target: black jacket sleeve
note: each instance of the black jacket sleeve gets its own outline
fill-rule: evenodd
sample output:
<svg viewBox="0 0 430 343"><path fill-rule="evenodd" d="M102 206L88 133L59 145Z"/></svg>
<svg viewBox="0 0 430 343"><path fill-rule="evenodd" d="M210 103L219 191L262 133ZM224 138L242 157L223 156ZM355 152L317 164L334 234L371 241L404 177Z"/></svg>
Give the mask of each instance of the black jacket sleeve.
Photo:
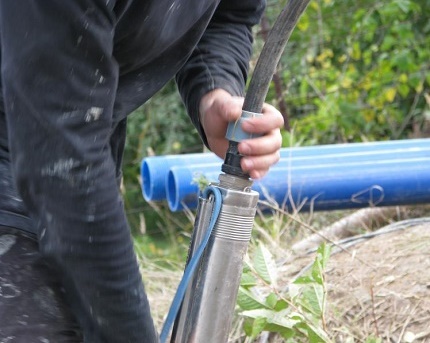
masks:
<svg viewBox="0 0 430 343"><path fill-rule="evenodd" d="M243 95L248 71L248 66L252 51L252 27L258 23L265 8L265 0L222 0L198 45L185 65L176 76L177 84L181 95L193 123L197 129L207 147L208 143L199 120L199 102L203 95L216 88L221 88L233 95Z"/></svg>

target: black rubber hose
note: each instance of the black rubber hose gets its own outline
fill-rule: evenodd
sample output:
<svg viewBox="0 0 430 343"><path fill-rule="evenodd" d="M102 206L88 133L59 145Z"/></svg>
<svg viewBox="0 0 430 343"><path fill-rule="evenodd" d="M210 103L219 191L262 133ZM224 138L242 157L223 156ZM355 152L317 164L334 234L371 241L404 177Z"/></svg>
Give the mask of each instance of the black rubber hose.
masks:
<svg viewBox="0 0 430 343"><path fill-rule="evenodd" d="M279 15L267 38L266 42L260 54L246 94L243 110L256 113L261 113L263 104L265 100L269 87L271 81L283 51L296 25L298 20L311 0L290 0Z"/></svg>
<svg viewBox="0 0 430 343"><path fill-rule="evenodd" d="M258 59L254 72L251 78L248 90L244 101L243 110L256 113L261 113L270 83L283 51L298 20L311 0L290 0L281 12L269 34ZM224 163L222 166L222 171L228 174L237 176L243 178L249 178L249 175L241 170L240 161L242 156L238 151L238 142L230 141L229 146Z"/></svg>

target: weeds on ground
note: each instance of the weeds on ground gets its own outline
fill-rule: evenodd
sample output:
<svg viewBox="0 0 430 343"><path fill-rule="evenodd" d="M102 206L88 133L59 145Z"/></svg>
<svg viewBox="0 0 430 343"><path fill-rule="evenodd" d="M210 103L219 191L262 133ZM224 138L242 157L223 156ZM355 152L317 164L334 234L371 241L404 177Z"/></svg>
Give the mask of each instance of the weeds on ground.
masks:
<svg viewBox="0 0 430 343"><path fill-rule="evenodd" d="M243 329L248 337L255 339L264 331L274 332L279 334L287 342L297 342L301 340L312 343L327 342L331 341L325 330L325 324L324 313L326 305L326 292L324 284L324 270L330 254L330 247L324 244L319 247L315 260L308 272L298 278L284 292L277 284L277 278L278 270L272 254L263 244L259 244L252 259L246 259L237 301L240 308L239 315L244 317Z"/></svg>

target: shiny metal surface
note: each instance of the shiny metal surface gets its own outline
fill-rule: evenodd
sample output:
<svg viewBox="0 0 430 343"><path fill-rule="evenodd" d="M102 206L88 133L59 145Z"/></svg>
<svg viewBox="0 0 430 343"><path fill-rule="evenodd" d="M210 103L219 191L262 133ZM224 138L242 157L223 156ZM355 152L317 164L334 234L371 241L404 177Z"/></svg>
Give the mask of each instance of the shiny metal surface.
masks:
<svg viewBox="0 0 430 343"><path fill-rule="evenodd" d="M220 215L199 265L189 285L179 314L175 324L171 342L192 343L224 343L228 341L229 333L242 271L243 261L251 234L258 198L258 193L250 190L251 181L243 183L241 190L224 188L225 183L220 180L219 188L223 196L223 204ZM200 199L198 215L190 248L190 255L195 250L203 234L207 228L210 215L212 211L212 204L204 199Z"/></svg>

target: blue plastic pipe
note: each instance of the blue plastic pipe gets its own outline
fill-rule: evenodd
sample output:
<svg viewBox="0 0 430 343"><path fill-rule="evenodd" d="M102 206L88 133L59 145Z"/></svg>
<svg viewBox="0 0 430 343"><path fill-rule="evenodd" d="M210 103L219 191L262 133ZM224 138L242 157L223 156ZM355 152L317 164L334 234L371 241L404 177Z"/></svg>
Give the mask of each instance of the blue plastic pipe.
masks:
<svg viewBox="0 0 430 343"><path fill-rule="evenodd" d="M260 193L260 200L265 200L290 209L297 209L301 211L313 211L347 209L359 208L371 206L389 206L426 203L430 203L430 157L424 158L410 158L402 159L348 163L344 164L326 164L320 165L316 168L312 166L300 166L289 169L278 168L269 173L268 177L255 183L253 188Z"/></svg>
<svg viewBox="0 0 430 343"><path fill-rule="evenodd" d="M202 177L211 182L217 182L220 171L220 166L217 164L203 164L201 165L193 165L189 167L179 166L175 166L170 169L167 177L166 188L167 200L169 208L172 212L182 211L185 208L193 209L197 208L198 203L199 187L195 181L200 177Z"/></svg>
<svg viewBox="0 0 430 343"><path fill-rule="evenodd" d="M381 151L395 154L400 153L405 149L421 149L426 147L430 147L430 139L416 139L414 140L406 140L360 143L356 143L340 144L305 147L285 148L281 149L281 162L285 159L296 159L300 157L304 159L322 158L329 159L353 158L365 155L377 154ZM142 188L144 197L147 201L157 201L166 199L166 183L170 169L174 166L186 166L206 164L210 164L219 171L221 170L222 160L212 153L207 153L203 154L191 154L148 157L142 160L141 167Z"/></svg>
<svg viewBox="0 0 430 343"><path fill-rule="evenodd" d="M176 155L162 156L154 156L143 159L141 165L141 172L143 196L148 201L166 200L166 177L171 167L176 166L188 165L206 163L206 164L217 163L221 167L222 160L212 153L202 153L200 154L197 153L193 154Z"/></svg>
<svg viewBox="0 0 430 343"><path fill-rule="evenodd" d="M279 203L284 203L288 189L288 185L297 192L291 194L293 202L289 205L297 204L306 198L314 198L317 194L311 187L315 182L310 183L310 180L315 177L316 172L322 182L314 187L331 187L335 185L328 175L332 175L336 170L340 170L342 174L335 174L339 181L336 185L340 185L343 173L345 179L350 175L358 179L360 175L367 175L376 183L375 175L380 175L375 173L385 172L389 176L395 177L391 172L398 162L401 166L406 161L423 161L425 169L427 167L430 175L430 165L425 163L430 157L430 139L425 146L414 146L381 150L365 149L361 151L330 153L323 155L315 154L314 150L308 149L309 154L293 155L292 159L283 157L277 165L260 181L254 183L253 189L259 192L261 200L272 199ZM177 166L171 168L166 183L166 191L169 208L173 211L179 211L186 207L193 209L197 206L198 198L198 185L192 181L201 176L212 182L216 182L220 171L218 164L201 164L203 165ZM306 187L298 189L296 185L301 182L309 183ZM421 166L406 166L413 171ZM356 199L350 206L350 208L356 207ZM328 209L321 203L321 210ZM310 177L309 181L303 181L306 177ZM373 202L369 200L367 204ZM291 182L287 183L290 178Z"/></svg>
<svg viewBox="0 0 430 343"><path fill-rule="evenodd" d="M335 163L329 163L317 165L300 165L293 167L275 167L261 180L254 183L253 189L259 192L261 200L305 211L310 211L359 208L370 206L386 206L425 203L430 203L430 158L425 156L420 158L398 158L389 160L352 162L339 164ZM172 195L168 197L169 206L172 211L182 210L185 206L191 209L195 208L197 204L198 194L197 186L189 183L182 183L182 180L191 178L190 169L182 167L173 167L170 172L168 184ZM201 173L209 180L216 180L220 172L213 172L207 173Z"/></svg>

